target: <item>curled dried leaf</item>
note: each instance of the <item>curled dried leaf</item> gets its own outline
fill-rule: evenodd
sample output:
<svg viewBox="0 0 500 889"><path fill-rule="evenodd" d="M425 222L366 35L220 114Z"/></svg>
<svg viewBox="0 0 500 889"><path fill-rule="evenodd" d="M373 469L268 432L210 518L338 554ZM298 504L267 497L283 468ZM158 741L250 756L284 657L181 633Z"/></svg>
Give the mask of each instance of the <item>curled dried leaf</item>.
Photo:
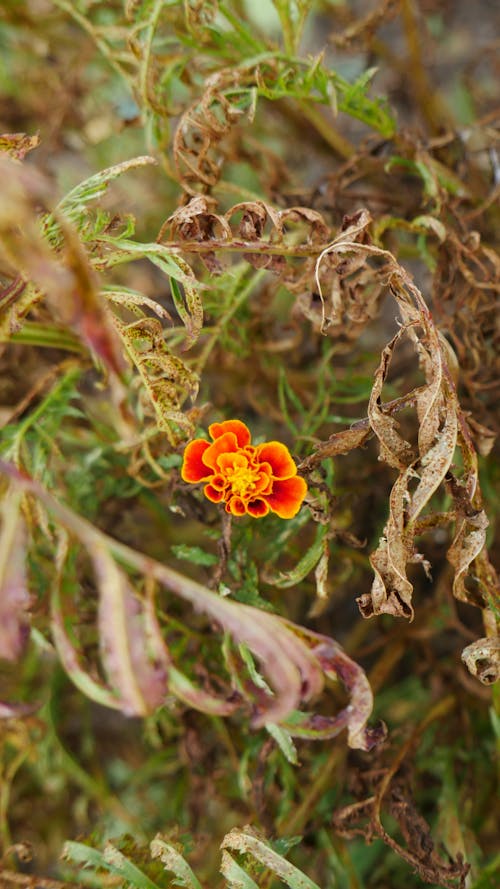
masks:
<svg viewBox="0 0 500 889"><path fill-rule="evenodd" d="M469 593L465 585L474 564L482 558L488 521L481 504L476 456L470 431L458 401L455 387L456 365L450 366L450 350L445 344L422 295L409 276L389 252L354 238L366 227L369 217L362 212L357 219L322 252L317 261L316 276L320 288L321 265L326 256L345 255L362 258L365 263L375 260L383 262L382 274L399 307L403 326L383 351L381 363L376 373L368 410L368 421L380 444L380 458L400 472L390 494L388 519L379 545L370 558L375 575L371 593L362 595L358 601L362 614L367 617L383 612L413 618L412 585L407 576L407 565L415 561L426 562L416 549L415 536L433 520L422 512L445 481L454 499L454 510L448 516L457 520L456 536L447 555L455 569L454 592L456 596L488 609L490 599L495 600L496 588L491 571L483 571L481 577L482 588L479 600ZM417 447L403 437L391 413L382 403L382 390L395 347L405 334L413 343L425 383L402 398L415 406L418 425ZM457 446L461 452L464 469L462 480L456 480L450 470ZM322 453L329 448L325 442Z"/></svg>
<svg viewBox="0 0 500 889"><path fill-rule="evenodd" d="M490 685L496 682L500 679L500 636L494 636L480 639L471 644L464 649L462 653L462 659L465 664L472 675L477 677L483 684Z"/></svg>

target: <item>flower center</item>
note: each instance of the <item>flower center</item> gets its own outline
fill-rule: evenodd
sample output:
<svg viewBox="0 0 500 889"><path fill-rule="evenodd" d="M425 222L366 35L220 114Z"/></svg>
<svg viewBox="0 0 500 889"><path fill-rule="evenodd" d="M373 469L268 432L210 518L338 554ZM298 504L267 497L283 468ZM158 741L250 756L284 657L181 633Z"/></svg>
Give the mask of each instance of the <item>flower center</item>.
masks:
<svg viewBox="0 0 500 889"><path fill-rule="evenodd" d="M235 466L234 469L227 469L227 479L231 487L233 494L243 498L255 491L256 483L258 476L258 471L249 466Z"/></svg>

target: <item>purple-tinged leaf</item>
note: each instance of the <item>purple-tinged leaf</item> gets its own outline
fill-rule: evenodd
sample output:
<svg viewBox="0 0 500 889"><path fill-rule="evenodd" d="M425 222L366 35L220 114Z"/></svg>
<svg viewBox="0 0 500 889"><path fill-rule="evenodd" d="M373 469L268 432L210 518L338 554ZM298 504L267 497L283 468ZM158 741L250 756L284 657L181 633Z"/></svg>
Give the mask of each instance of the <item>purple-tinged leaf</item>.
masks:
<svg viewBox="0 0 500 889"><path fill-rule="evenodd" d="M11 489L4 498L0 507L1 528L0 535L0 658L10 661L16 661L22 655L29 636L29 613L30 598L27 586L26 557L26 536L23 518L20 511L21 493Z"/></svg>
<svg viewBox="0 0 500 889"><path fill-rule="evenodd" d="M90 551L98 582L99 596L98 620L101 657L107 677L119 696L123 712L128 715L145 715L152 712L164 702L167 690L169 659L166 646L160 642L161 638L150 603L145 603L134 592L125 573L119 568L105 546L95 544Z"/></svg>
<svg viewBox="0 0 500 889"><path fill-rule="evenodd" d="M369 750L381 743L386 736L386 728L382 723L373 728L366 727L373 708L373 694L366 675L361 667L349 657L335 640L290 623L283 621L305 643L309 646L327 677L340 680L350 695L350 703L334 717L326 717L316 714L294 713L292 719L281 722L281 727L287 730L291 736L321 740L334 737L347 727L349 746L355 749Z"/></svg>

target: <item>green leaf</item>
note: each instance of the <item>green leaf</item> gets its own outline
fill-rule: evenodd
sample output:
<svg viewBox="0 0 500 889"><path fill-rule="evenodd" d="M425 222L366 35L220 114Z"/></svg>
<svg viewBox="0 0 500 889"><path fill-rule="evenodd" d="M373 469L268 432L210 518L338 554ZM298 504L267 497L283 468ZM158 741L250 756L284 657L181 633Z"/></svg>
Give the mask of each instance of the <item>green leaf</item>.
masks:
<svg viewBox="0 0 500 889"><path fill-rule="evenodd" d="M296 748L290 735L286 730L272 723L267 723L265 728L277 743L288 762L297 766L299 765L298 757Z"/></svg>
<svg viewBox="0 0 500 889"><path fill-rule="evenodd" d="M96 200L106 192L110 182L122 175L129 170L137 167L158 163L152 156L140 156L128 160L101 171L75 186L57 205L56 210L63 213L68 218L73 221L77 220L83 208L92 201Z"/></svg>
<svg viewBox="0 0 500 889"><path fill-rule="evenodd" d="M281 572L276 576L266 576L266 582L280 589L294 586L301 582L316 566L324 554L324 539L328 529L325 525L318 525L314 542L302 557L294 568L287 572Z"/></svg>
<svg viewBox="0 0 500 889"><path fill-rule="evenodd" d="M197 546L191 546L183 544L171 546L171 550L176 558L188 561L195 565L206 566L211 566L218 563L219 559L215 554L209 553Z"/></svg>

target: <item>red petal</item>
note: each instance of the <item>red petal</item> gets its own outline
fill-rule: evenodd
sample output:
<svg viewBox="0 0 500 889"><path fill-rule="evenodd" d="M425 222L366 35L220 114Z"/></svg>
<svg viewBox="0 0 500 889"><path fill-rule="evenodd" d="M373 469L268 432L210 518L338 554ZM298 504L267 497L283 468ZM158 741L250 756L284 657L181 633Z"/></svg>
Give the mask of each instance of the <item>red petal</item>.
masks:
<svg viewBox="0 0 500 889"><path fill-rule="evenodd" d="M218 439L226 433L231 432L235 435L239 447L243 447L250 444L251 436L249 429L241 420L228 420L221 423L214 423L209 426L209 433L214 440Z"/></svg>
<svg viewBox="0 0 500 889"><path fill-rule="evenodd" d="M203 461L202 458L204 454L211 445L208 441L201 439L195 439L188 444L184 451L183 462L181 472L182 479L187 482L194 483L207 479L214 473Z"/></svg>
<svg viewBox="0 0 500 889"><path fill-rule="evenodd" d="M265 461L271 465L273 477L279 479L287 479L296 475L297 471L297 467L290 454L288 449L284 444L275 441L271 441L258 446L257 451L259 461Z"/></svg>
<svg viewBox="0 0 500 889"><path fill-rule="evenodd" d="M273 483L273 489L271 494L265 496L265 499L272 511L282 518L287 519L293 518L297 513L301 505L307 491L307 485L304 479L299 476L283 480L278 480Z"/></svg>
<svg viewBox="0 0 500 889"><path fill-rule="evenodd" d="M210 481L210 485L218 491L223 491L226 487L227 483L223 476L219 474L215 474L217 475L213 475Z"/></svg>
<svg viewBox="0 0 500 889"><path fill-rule="evenodd" d="M247 504L247 512L255 518L259 518L264 516L268 514L269 510L269 506L264 500L260 499L255 499Z"/></svg>
<svg viewBox="0 0 500 889"><path fill-rule="evenodd" d="M235 453L238 449L237 439L235 434L231 432L228 432L215 440L213 444L209 445L203 456L204 461L206 465L217 471L218 468L217 459L221 454L230 453Z"/></svg>
<svg viewBox="0 0 500 889"><path fill-rule="evenodd" d="M211 502L215 503L219 503L223 498L223 491L218 490L209 484L204 487L204 494Z"/></svg>

